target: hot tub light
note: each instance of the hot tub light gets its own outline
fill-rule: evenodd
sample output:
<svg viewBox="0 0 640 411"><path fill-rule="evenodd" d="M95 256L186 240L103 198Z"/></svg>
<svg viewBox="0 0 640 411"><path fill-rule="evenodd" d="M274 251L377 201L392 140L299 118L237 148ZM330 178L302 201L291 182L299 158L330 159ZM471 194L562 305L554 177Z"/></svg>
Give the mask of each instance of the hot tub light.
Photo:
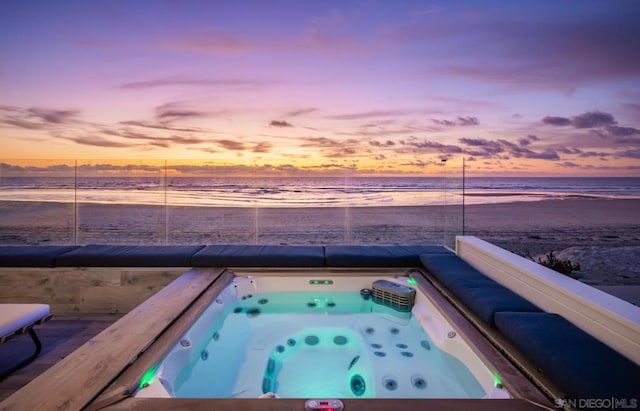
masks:
<svg viewBox="0 0 640 411"><path fill-rule="evenodd" d="M154 366L145 372L141 378L139 383L139 387L140 389L148 387L153 381L158 367Z"/></svg>
<svg viewBox="0 0 640 411"><path fill-rule="evenodd" d="M311 279L313 280L309 280L309 284L314 285L329 285L333 284L333 280L323 279Z"/></svg>
<svg viewBox="0 0 640 411"><path fill-rule="evenodd" d="M500 376L496 373L498 372L492 372L492 374L494 382L494 387L498 388L502 388L504 387Z"/></svg>
<svg viewBox="0 0 640 411"><path fill-rule="evenodd" d="M417 286L417 280L416 282L415 278L411 277L406 280L406 281L409 285L416 286Z"/></svg>

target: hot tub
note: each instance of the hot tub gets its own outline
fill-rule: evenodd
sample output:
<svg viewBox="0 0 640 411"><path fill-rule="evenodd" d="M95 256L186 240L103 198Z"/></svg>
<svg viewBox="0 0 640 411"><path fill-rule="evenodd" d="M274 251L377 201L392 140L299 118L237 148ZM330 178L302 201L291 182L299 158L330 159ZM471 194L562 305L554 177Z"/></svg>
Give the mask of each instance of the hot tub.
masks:
<svg viewBox="0 0 640 411"><path fill-rule="evenodd" d="M276 273L236 272L233 281L218 294L194 323L143 377L134 396L141 398L371 398L511 398L500 379L476 354L430 299L416 284L410 273L356 273L352 275L338 275L320 271L282 274Z"/></svg>

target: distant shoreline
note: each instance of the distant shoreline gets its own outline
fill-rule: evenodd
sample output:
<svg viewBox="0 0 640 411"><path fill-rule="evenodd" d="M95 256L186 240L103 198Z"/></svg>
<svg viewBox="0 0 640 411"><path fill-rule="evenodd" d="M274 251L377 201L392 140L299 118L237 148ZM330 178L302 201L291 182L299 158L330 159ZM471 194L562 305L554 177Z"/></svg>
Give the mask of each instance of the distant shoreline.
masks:
<svg viewBox="0 0 640 411"><path fill-rule="evenodd" d="M315 203L310 201L303 204L290 204L273 201L261 203L257 200L253 201L249 199L230 202L210 200L206 202L200 202L196 200L177 200L169 198L165 203L165 197L163 192L158 192L144 200L124 201L75 198L70 191L66 197L54 194L50 196L45 193L30 193L31 197L14 198L14 196L8 196L0 191L0 202L11 203L56 203L65 204L94 205L136 206L226 208L299 209L322 207L322 208L353 208L426 207L463 206L463 197L467 198L465 206L518 203L526 202L533 203L544 201L559 201L575 199L602 200L640 200L640 195L562 193L554 192L528 192L524 191L496 192L487 191L479 192L468 192L453 191L448 193L437 200L427 199L428 203L419 203L415 200L407 200L407 204L390 202L386 205L384 201L367 203L362 201L351 204L341 202ZM168 196L179 194L179 192L171 192Z"/></svg>

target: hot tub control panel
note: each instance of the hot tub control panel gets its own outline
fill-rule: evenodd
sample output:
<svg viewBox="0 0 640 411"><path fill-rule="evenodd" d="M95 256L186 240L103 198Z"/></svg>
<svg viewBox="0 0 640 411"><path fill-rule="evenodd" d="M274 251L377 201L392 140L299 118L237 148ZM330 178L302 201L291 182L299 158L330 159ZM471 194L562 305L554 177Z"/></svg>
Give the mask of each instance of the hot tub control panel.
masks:
<svg viewBox="0 0 640 411"><path fill-rule="evenodd" d="M305 411L343 411L344 406L341 400L335 399L310 399L305 402Z"/></svg>

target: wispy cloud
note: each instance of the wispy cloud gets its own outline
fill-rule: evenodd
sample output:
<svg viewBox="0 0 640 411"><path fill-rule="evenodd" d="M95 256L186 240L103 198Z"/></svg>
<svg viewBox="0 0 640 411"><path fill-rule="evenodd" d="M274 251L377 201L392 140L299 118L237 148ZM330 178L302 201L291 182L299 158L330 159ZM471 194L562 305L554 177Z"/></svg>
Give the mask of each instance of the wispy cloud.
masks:
<svg viewBox="0 0 640 411"><path fill-rule="evenodd" d="M427 152L445 154L451 154L462 153L463 151L459 146L453 145L444 144L434 141L425 139L421 140L415 137L411 137L406 140L400 140L400 145L411 147L418 150Z"/></svg>
<svg viewBox="0 0 640 411"><path fill-rule="evenodd" d="M376 110L360 112L344 114L334 115L328 117L328 118L338 120L350 120L365 119L386 117L397 116L420 113L422 110L402 110L388 109L386 110Z"/></svg>
<svg viewBox="0 0 640 411"><path fill-rule="evenodd" d="M149 134L138 132L128 129L115 129L103 128L102 133L108 135L122 138L132 140L149 141L154 146L167 148L176 145L193 145L206 143L210 140L201 137L185 136L176 135L170 136L161 136L153 134Z"/></svg>
<svg viewBox="0 0 640 411"><path fill-rule="evenodd" d="M518 144L522 146L528 146L534 142L539 141L539 139L537 136L533 135L528 135L528 136L518 139Z"/></svg>
<svg viewBox="0 0 640 411"><path fill-rule="evenodd" d="M2 123L20 128L31 130L39 130L44 128L44 125L40 123L36 123L28 121L23 119L9 118L2 119Z"/></svg>
<svg viewBox="0 0 640 411"><path fill-rule="evenodd" d="M304 147L341 148L347 145L357 144L358 141L354 139L342 140L325 137L306 137L301 139L303 142L300 147Z"/></svg>
<svg viewBox="0 0 640 411"><path fill-rule="evenodd" d="M295 110L285 113L286 118L287 117L296 117L301 116L315 112L319 110L318 108L311 107L309 108L304 108Z"/></svg>
<svg viewBox="0 0 640 411"><path fill-rule="evenodd" d="M36 130L45 129L77 121L77 117L81 112L78 110L63 110L40 107L36 107L26 108L14 106L0 106L0 124L4 124L31 130Z"/></svg>
<svg viewBox="0 0 640 411"><path fill-rule="evenodd" d="M98 147L121 148L129 148L135 145L129 143L116 141L98 136L84 136L80 137L61 137L74 142L81 145L94 146Z"/></svg>
<svg viewBox="0 0 640 411"><path fill-rule="evenodd" d="M157 118L160 120L172 120L199 117L203 116L203 112L193 111L184 110L182 111L165 111L157 114Z"/></svg>
<svg viewBox="0 0 640 411"><path fill-rule="evenodd" d="M266 153L270 151L274 145L270 142L260 142L255 144L251 151L257 153Z"/></svg>
<svg viewBox="0 0 640 411"><path fill-rule="evenodd" d="M306 137L301 139L300 147L309 148L319 148L325 158L341 158L357 156L364 154L358 151L360 144L359 140L355 139L334 139L326 137Z"/></svg>
<svg viewBox="0 0 640 411"><path fill-rule="evenodd" d="M554 126L570 126L578 130L585 129L589 129L596 130L597 134L604 138L611 137L617 138L615 141L621 144L628 143L629 140L620 139L620 137L627 137L640 134L640 129L633 127L629 127L619 126L614 116L610 113L597 111L583 113L570 118L554 116L547 116L542 119L542 123Z"/></svg>
<svg viewBox="0 0 640 411"><path fill-rule="evenodd" d="M369 144L374 147L392 147L396 145L396 143L395 142L391 140L387 140L383 142L372 140L373 141L369 141Z"/></svg>
<svg viewBox="0 0 640 411"><path fill-rule="evenodd" d="M607 131L613 136L619 137L636 135L636 134L640 135L640 129L633 127L608 126Z"/></svg>
<svg viewBox="0 0 640 411"><path fill-rule="evenodd" d="M580 115L572 117L571 124L576 128L582 129L587 128L593 128L610 126L616 123L614 118L611 114L598 111L584 113Z"/></svg>
<svg viewBox="0 0 640 411"><path fill-rule="evenodd" d="M121 84L120 88L125 89L140 90L161 87L179 86L202 87L242 88L253 88L263 86L270 83L266 81L241 79L235 78L208 78L180 77L169 77L146 80Z"/></svg>
<svg viewBox="0 0 640 411"><path fill-rule="evenodd" d="M79 111L75 110L60 110L41 108L35 107L30 109L29 107L28 112L35 117L49 123L59 124L64 123L71 119L79 114Z"/></svg>
<svg viewBox="0 0 640 411"><path fill-rule="evenodd" d="M459 142L467 147L464 151L467 154L483 158L500 158L504 159L508 156L518 158L550 160L559 160L560 158L557 151L550 148L546 148L541 151L535 151L527 147L528 144L517 144L505 139L490 140L481 138L460 138ZM525 141L530 141L530 138Z"/></svg>
<svg viewBox="0 0 640 411"><path fill-rule="evenodd" d="M279 128L288 127L293 127L293 125L292 124L287 122L287 121L276 120L272 120L269 124L269 126L274 127L281 127Z"/></svg>
<svg viewBox="0 0 640 411"><path fill-rule="evenodd" d="M636 159L640 159L640 150L636 149L632 149L634 150L625 150L617 153L618 156L623 157Z"/></svg>
<svg viewBox="0 0 640 411"><path fill-rule="evenodd" d="M571 125L571 121L569 118L554 116L547 116L542 119L543 123L555 126L566 126Z"/></svg>
<svg viewBox="0 0 640 411"><path fill-rule="evenodd" d="M214 140L215 143L229 151L242 151L246 149L246 145L241 142L225 139Z"/></svg>
<svg viewBox="0 0 640 411"><path fill-rule="evenodd" d="M213 131L209 130L206 130L198 128L184 127L175 127L164 124L152 123L141 121L122 121L117 124L128 126L133 126L137 127L154 129L170 131L199 133L207 132L209 133Z"/></svg>
<svg viewBox="0 0 640 411"><path fill-rule="evenodd" d="M447 127L464 126L474 126L479 125L479 121L477 117L471 116L459 116L453 120L446 120L432 119L432 122L438 125Z"/></svg>

